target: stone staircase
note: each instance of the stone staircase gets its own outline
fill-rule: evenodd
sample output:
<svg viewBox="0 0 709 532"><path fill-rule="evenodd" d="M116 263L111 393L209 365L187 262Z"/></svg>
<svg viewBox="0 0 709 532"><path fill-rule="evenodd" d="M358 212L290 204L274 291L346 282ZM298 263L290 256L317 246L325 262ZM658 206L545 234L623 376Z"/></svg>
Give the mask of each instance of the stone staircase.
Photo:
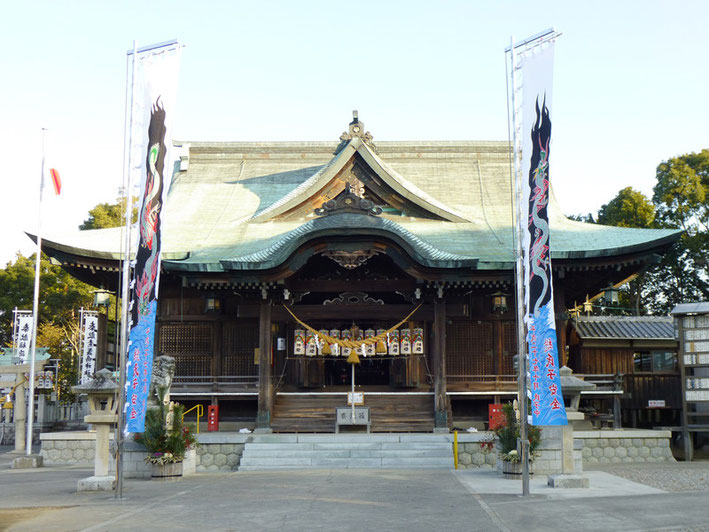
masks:
<svg viewBox="0 0 709 532"><path fill-rule="evenodd" d="M273 408L272 431L280 433L335 433L335 409L346 405L346 393L336 394L315 393L289 394L278 393ZM434 402L433 395L429 393L365 393L365 405L370 408L371 428L372 432L432 432L434 427Z"/></svg>
<svg viewBox="0 0 709 532"><path fill-rule="evenodd" d="M238 471L287 469L453 469L452 434L350 434L292 434L253 435L252 440L245 444Z"/></svg>

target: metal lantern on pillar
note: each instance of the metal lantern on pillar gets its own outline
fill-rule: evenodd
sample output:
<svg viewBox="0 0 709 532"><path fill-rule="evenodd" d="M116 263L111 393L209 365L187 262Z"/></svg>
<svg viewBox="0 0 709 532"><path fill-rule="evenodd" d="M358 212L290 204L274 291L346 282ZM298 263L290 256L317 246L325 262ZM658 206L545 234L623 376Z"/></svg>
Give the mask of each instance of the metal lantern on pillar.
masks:
<svg viewBox="0 0 709 532"><path fill-rule="evenodd" d="M492 300L493 312L505 312L508 310L507 301L507 295L502 292L498 291L492 295Z"/></svg>
<svg viewBox="0 0 709 532"><path fill-rule="evenodd" d="M205 313L221 313L221 301L218 297L214 296L209 296L205 298Z"/></svg>
<svg viewBox="0 0 709 532"><path fill-rule="evenodd" d="M610 283L609 287L604 290L603 298L605 305L617 306L619 303L619 290Z"/></svg>

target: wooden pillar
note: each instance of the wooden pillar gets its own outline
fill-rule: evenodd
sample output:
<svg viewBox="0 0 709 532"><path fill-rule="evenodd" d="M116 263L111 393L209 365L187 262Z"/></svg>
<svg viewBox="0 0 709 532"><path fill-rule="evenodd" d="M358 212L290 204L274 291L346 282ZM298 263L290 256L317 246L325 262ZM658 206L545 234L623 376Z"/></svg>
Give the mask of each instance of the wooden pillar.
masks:
<svg viewBox="0 0 709 532"><path fill-rule="evenodd" d="M502 323L498 316L493 322L494 353L493 360L493 374L500 375L503 367L503 361L504 339Z"/></svg>
<svg viewBox="0 0 709 532"><path fill-rule="evenodd" d="M213 323L213 351L212 376L223 376L223 346L222 348L223 340L223 321L219 319Z"/></svg>
<svg viewBox="0 0 709 532"><path fill-rule="evenodd" d="M445 341L446 317L446 311L445 302L441 299L434 299L433 343L432 344L435 409L435 429L448 429L446 370Z"/></svg>
<svg viewBox="0 0 709 532"><path fill-rule="evenodd" d="M567 342L567 330L566 307L563 288L562 288L560 279L556 279L553 286L554 307L555 317L555 323L557 335L558 359L559 367L568 365L566 348Z"/></svg>
<svg viewBox="0 0 709 532"><path fill-rule="evenodd" d="M269 300L265 300L260 303L259 318L259 378L258 399L257 428L260 429L270 430L271 420L272 396L273 392L272 383L271 352L271 304Z"/></svg>

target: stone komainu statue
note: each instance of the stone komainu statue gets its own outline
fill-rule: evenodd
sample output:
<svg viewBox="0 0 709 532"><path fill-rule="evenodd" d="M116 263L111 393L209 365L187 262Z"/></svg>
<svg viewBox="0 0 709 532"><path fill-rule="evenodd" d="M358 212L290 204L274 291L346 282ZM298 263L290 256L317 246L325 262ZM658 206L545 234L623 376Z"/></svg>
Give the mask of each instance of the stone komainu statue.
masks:
<svg viewBox="0 0 709 532"><path fill-rule="evenodd" d="M176 366L175 358L163 355L155 358L153 362L153 367L148 399L148 408L157 408L162 404L166 404L166 401L169 401L169 393Z"/></svg>

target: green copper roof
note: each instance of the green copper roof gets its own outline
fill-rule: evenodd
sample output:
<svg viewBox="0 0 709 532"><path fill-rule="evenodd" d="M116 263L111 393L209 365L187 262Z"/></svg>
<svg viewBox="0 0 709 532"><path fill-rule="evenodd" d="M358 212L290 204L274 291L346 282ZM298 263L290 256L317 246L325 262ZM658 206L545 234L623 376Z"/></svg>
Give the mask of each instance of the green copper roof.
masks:
<svg viewBox="0 0 709 532"><path fill-rule="evenodd" d="M355 137L336 152L337 142L269 143L182 143L185 170L175 172L163 213L163 263L166 269L195 271L262 270L281 265L298 247L317 237L335 240L343 236L373 236L393 241L421 265L436 268L511 269L513 264L512 214L508 143L504 142L378 142L375 147ZM653 251L679 238L680 231L619 228L574 222L564 217L552 194L549 208L552 258L575 260ZM428 216L384 214L377 216L351 213L317 218L312 210L320 206L315 200L329 183L347 173L354 163L367 166L389 192ZM112 229L43 236L48 246L71 254L114 260L119 256L121 230Z"/></svg>

